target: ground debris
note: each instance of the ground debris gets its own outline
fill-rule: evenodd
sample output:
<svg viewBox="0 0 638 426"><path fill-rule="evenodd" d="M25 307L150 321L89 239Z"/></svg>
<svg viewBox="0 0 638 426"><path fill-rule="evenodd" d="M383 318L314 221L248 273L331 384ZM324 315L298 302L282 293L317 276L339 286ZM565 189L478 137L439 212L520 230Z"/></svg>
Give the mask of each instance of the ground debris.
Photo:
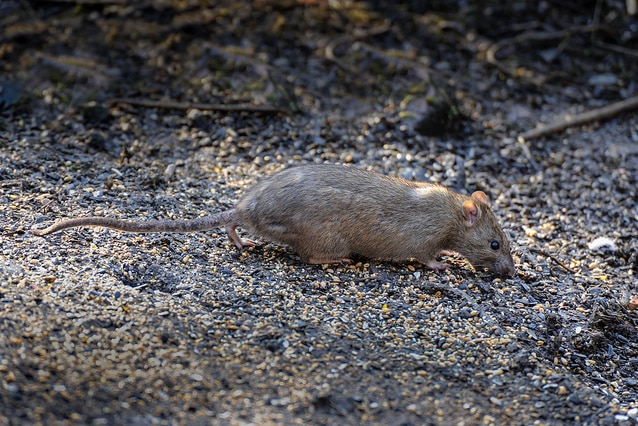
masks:
<svg viewBox="0 0 638 426"><path fill-rule="evenodd" d="M636 419L638 348L636 305L638 164L635 148L638 118L628 115L521 142L516 137L524 130L563 114L577 114L632 96L636 65L625 53L602 47L583 29L557 39L515 39L523 30L559 34L590 20L584 7L577 13L557 1L471 9L473 2L445 2L425 12L409 1L390 7L390 2L263 1L169 2L4 2L0 10L0 185L0 424L573 424L632 424ZM68 216L91 215L143 220L196 217L231 208L249 184L286 166L307 163L345 163L395 176L440 183L467 192L485 190L513 243L518 275L506 281L470 267L462 257L444 256L449 270L436 274L414 261L403 264L355 258L353 265L308 266L286 247L262 242L238 253L221 230L191 234L130 235L98 228L68 230L43 239L26 231ZM445 93L464 119L444 136L428 137L414 125L428 112L432 93ZM601 2L608 45L633 37L621 2ZM506 72L488 63L481 54L494 45ZM241 107L266 104L295 114L264 114ZM167 100L166 104L147 103L140 107L108 99ZM222 104L240 109L216 111L197 106ZM542 87L525 77L544 76Z"/></svg>

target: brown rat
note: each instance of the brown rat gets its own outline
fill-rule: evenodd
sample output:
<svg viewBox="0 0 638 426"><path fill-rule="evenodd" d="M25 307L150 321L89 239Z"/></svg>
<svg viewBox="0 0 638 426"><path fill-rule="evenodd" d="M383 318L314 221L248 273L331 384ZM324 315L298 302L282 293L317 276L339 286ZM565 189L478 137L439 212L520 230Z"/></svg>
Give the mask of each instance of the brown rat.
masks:
<svg viewBox="0 0 638 426"><path fill-rule="evenodd" d="M309 165L289 168L265 178L247 190L234 209L209 216L190 220L159 220L143 222L131 222L112 218L90 217L63 220L42 230L32 229L34 235L44 235L72 227L85 226L101 226L129 232L193 232L224 226L231 241L240 249L254 245L253 241L240 238L235 228L239 225L267 239L289 245L300 254L303 260L312 263L328 263L349 262L349 256L355 254L370 258L400 260L416 259L437 272L449 266L435 259L443 251L453 251L465 256L476 268L485 267L502 276L514 276L515 270L508 240L492 212L487 196L481 191L474 192L470 197L452 191L440 185L399 179L352 167L333 165Z"/></svg>

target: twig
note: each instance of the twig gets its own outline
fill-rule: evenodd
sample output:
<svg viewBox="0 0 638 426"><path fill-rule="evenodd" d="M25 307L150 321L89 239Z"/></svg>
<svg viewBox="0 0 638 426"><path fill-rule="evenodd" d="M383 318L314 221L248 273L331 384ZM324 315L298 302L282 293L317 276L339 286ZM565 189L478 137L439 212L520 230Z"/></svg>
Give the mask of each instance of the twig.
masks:
<svg viewBox="0 0 638 426"><path fill-rule="evenodd" d="M339 44L349 41L352 41L350 36L344 36L338 38L334 40L325 47L324 54L325 58L334 63L340 68L345 71L351 74L356 74L356 70L353 68L348 66L335 55L334 50Z"/></svg>
<svg viewBox="0 0 638 426"><path fill-rule="evenodd" d="M597 40L593 40L593 44L601 48L636 58L638 58L638 50L628 48L616 45L603 42Z"/></svg>
<svg viewBox="0 0 638 426"><path fill-rule="evenodd" d="M573 269L567 266L561 261L553 255L546 251L539 249L531 247L529 251L537 253L549 258L552 260L567 271L573 274L575 274L578 272Z"/></svg>
<svg viewBox="0 0 638 426"><path fill-rule="evenodd" d="M388 31L389 27L386 23L381 26L367 30L359 31L354 31L352 35L349 34L344 36L338 37L328 44L326 46L324 50L324 57L333 62L340 68L345 71L352 74L357 74L358 71L341 61L334 52L335 48L340 44L348 42L352 43L353 41L362 39L371 36L381 34Z"/></svg>
<svg viewBox="0 0 638 426"><path fill-rule="evenodd" d="M594 32L601 28L599 25L586 25L582 26L578 26L555 32L541 32L533 31L522 33L512 38L497 42L491 45L486 52L486 58L487 62L493 65L506 74L511 76L515 76L515 73L499 61L496 57L497 52L505 47L529 41L544 41L568 37L576 33L589 32Z"/></svg>
<svg viewBox="0 0 638 426"><path fill-rule="evenodd" d="M519 144L524 155L527 159L532 168L537 171L541 169L540 168L538 164L535 160L532 154L529 146L526 142L526 140L520 137L516 139L518 144Z"/></svg>
<svg viewBox="0 0 638 426"><path fill-rule="evenodd" d="M124 103L132 105L154 108L176 109L181 110L195 109L215 111L232 112L240 111L241 112L253 112L273 114L286 113L287 111L276 107L244 104L224 104L202 103L181 102L166 100L134 99L132 98L113 98L106 102L111 104L118 103Z"/></svg>
<svg viewBox="0 0 638 426"><path fill-rule="evenodd" d="M63 55L57 56L42 52L38 52L34 55L45 63L69 73L92 78L96 80L103 80L109 78L118 77L121 73L119 69L115 68L110 68L93 59L76 56L67 56Z"/></svg>
<svg viewBox="0 0 638 426"><path fill-rule="evenodd" d="M149 286L149 284L148 283L144 283L142 284L132 288L134 290L140 290Z"/></svg>
<svg viewBox="0 0 638 426"><path fill-rule="evenodd" d="M638 57L638 51L637 51L620 46L616 45L608 44L604 42L597 40L595 33L592 33L591 40L592 44L603 48L612 51L630 56ZM598 0L594 9L593 24L598 25L600 21L602 5L602 1ZM626 0L627 11L629 15L634 15L636 7L636 0Z"/></svg>
<svg viewBox="0 0 638 426"><path fill-rule="evenodd" d="M567 128L586 124L590 122L608 119L623 112L638 108L638 95L600 108L588 111L584 113L571 116L567 116L551 124L530 130L520 135L519 139L527 140L563 130Z"/></svg>
<svg viewBox="0 0 638 426"><path fill-rule="evenodd" d="M22 186L23 184L22 180L18 179L10 179L0 183L0 186L4 187L7 186Z"/></svg>

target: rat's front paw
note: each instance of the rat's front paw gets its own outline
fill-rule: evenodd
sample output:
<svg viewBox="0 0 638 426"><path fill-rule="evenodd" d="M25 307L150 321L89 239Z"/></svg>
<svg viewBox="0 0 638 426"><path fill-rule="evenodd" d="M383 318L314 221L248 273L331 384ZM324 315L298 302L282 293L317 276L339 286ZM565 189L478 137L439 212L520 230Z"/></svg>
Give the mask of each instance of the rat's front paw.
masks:
<svg viewBox="0 0 638 426"><path fill-rule="evenodd" d="M435 260L432 260L424 263L429 268L437 272L440 272L445 270L450 266L446 264Z"/></svg>

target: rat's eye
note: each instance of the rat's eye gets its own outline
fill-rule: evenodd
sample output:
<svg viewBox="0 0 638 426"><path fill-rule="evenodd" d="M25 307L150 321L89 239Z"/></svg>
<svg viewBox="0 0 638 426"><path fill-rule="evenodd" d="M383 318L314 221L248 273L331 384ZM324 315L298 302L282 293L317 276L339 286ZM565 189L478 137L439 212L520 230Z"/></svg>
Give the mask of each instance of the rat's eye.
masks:
<svg viewBox="0 0 638 426"><path fill-rule="evenodd" d="M499 250L500 246L499 242L497 241L492 241L490 244L491 249L497 251L495 250Z"/></svg>

